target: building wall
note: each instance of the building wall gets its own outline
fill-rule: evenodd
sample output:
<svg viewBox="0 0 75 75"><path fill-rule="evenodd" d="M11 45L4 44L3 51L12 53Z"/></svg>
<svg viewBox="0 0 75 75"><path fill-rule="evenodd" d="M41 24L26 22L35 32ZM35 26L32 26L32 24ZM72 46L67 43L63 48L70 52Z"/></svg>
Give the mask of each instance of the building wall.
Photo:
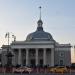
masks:
<svg viewBox="0 0 75 75"><path fill-rule="evenodd" d="M6 63L7 65L7 57L6 56L7 52L6 51L2 51L2 55L1 53L2 57L1 59L2 63L3 67Z"/></svg>
<svg viewBox="0 0 75 75"><path fill-rule="evenodd" d="M48 49L54 49L54 65L60 65L60 60L63 60L63 64L65 66L71 65L71 47L67 46L64 47L64 46L62 47L62 46L58 46L58 47L54 46L54 44L49 44L47 45L47 44L45 45L45 42L44 45L43 44L42 45L39 44L39 45L35 45L34 43L33 45L30 46L30 45L27 45L27 47L25 45L15 45L13 46L11 45L12 47L11 47L12 48L11 51L13 51L14 54L15 55L15 60L13 59L12 63L15 65L18 64L18 49L25 49L25 47L28 48L28 47L34 48L34 49L39 48L39 47L42 48L42 47L47 49L48 48ZM6 50L6 48L3 48L3 51L2 51L2 64L4 65L5 64L7 63L7 59L5 55L7 50ZM48 55L46 56L46 63L47 63L47 65L51 66L52 62L51 62L52 59L51 59L51 52L50 53L48 52L46 53ZM43 59L43 57L41 58L41 57L38 57L40 62L40 59ZM61 56L61 53L63 53L65 55ZM23 54L22 54L22 60L24 56L23 56ZM23 62L23 60L22 61ZM23 47L23 48L22 48ZM34 47L35 47L35 48ZM55 47L55 48L54 48ZM14 50L15 49L15 50ZM16 49L17 49L17 50ZM26 54L25 54L26 55ZM40 55L39 55L40 56ZM43 56L43 55L42 55ZM29 57L30 57L30 56Z"/></svg>
<svg viewBox="0 0 75 75"><path fill-rule="evenodd" d="M56 48L55 51L55 65L60 65L60 61L63 60L63 65L66 66L70 66L71 64L71 53L70 48L66 47L67 48L61 47L63 48Z"/></svg>

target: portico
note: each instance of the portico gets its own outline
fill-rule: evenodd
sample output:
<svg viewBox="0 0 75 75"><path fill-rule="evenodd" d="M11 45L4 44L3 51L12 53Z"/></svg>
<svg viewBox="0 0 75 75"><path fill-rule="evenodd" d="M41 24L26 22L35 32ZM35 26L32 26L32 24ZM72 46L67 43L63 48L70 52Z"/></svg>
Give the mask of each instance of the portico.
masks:
<svg viewBox="0 0 75 75"><path fill-rule="evenodd" d="M52 51L53 49L50 48L20 48L18 49L17 47L16 49L13 49L13 52L15 54L15 50L17 50L18 53L17 54L19 55L12 60L15 62L14 65L17 65L18 63L20 65L23 66L23 65L26 65L26 66L38 66L38 65L45 66L45 65L54 66L54 64L53 63L55 62L53 61L54 60L54 54L52 53L53 51ZM18 59L18 62L16 60ZM49 55L50 57L48 58ZM16 62L15 61L16 61ZM48 62L47 62L48 61Z"/></svg>

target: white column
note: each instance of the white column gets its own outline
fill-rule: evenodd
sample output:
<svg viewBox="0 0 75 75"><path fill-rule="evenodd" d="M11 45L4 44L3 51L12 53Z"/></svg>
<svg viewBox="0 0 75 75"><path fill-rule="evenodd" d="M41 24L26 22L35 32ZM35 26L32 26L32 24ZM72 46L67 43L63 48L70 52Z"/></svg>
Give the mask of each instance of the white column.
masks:
<svg viewBox="0 0 75 75"><path fill-rule="evenodd" d="M15 52L13 48L13 53L11 54L15 55L12 57L12 63L14 66L16 62L15 59L16 61L15 54Z"/></svg>
<svg viewBox="0 0 75 75"><path fill-rule="evenodd" d="M18 64L21 65L22 65L21 54L21 49L19 49L18 54Z"/></svg>
<svg viewBox="0 0 75 75"><path fill-rule="evenodd" d="M54 49L51 49L51 66L54 66Z"/></svg>
<svg viewBox="0 0 75 75"><path fill-rule="evenodd" d="M36 61L36 67L38 64L38 49L36 49L36 59L35 57Z"/></svg>
<svg viewBox="0 0 75 75"><path fill-rule="evenodd" d="M26 66L28 66L29 62L29 49L26 49Z"/></svg>
<svg viewBox="0 0 75 75"><path fill-rule="evenodd" d="M44 47L43 52L43 65L46 65L46 49Z"/></svg>

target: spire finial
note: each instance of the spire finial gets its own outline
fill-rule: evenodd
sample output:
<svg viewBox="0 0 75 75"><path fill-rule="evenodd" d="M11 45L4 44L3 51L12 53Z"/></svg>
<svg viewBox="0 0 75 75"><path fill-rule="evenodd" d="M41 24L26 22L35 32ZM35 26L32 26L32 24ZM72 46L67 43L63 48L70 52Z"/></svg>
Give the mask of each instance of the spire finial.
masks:
<svg viewBox="0 0 75 75"><path fill-rule="evenodd" d="M41 6L39 7L40 11L40 21L41 19Z"/></svg>

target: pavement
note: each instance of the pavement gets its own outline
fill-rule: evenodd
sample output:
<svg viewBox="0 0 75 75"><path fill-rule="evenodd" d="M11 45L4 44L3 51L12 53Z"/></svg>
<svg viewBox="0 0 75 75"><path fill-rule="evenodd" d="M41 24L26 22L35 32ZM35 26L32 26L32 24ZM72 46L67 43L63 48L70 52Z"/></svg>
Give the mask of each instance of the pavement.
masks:
<svg viewBox="0 0 75 75"><path fill-rule="evenodd" d="M75 72L71 72L73 73L62 73L64 74L60 73L45 73L47 74L43 73L33 73L29 74L21 73L0 73L0 75L75 75Z"/></svg>

